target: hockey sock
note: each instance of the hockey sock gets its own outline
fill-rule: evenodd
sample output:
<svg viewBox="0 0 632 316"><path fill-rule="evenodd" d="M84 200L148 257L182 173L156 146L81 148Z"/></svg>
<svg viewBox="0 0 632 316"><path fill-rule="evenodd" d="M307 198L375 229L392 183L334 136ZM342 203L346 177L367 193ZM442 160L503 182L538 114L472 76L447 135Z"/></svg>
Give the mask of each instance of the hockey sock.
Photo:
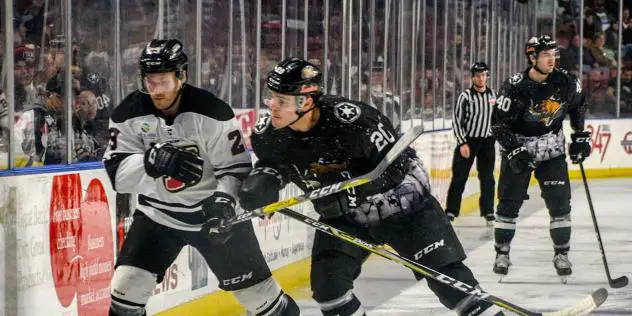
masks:
<svg viewBox="0 0 632 316"><path fill-rule="evenodd" d="M555 254L568 252L570 248L571 226L571 218L569 214L563 216L557 217L552 217L550 223L550 233L552 241L553 241Z"/></svg>
<svg viewBox="0 0 632 316"><path fill-rule="evenodd" d="M366 314L358 298L349 290L346 294L339 298L327 302L319 303L322 312L324 316L362 316Z"/></svg>
<svg viewBox="0 0 632 316"><path fill-rule="evenodd" d="M496 217L494 233L495 241L495 249L497 253L508 254L509 252L511 242L515 234L516 227L516 223L514 218L505 217L498 215Z"/></svg>

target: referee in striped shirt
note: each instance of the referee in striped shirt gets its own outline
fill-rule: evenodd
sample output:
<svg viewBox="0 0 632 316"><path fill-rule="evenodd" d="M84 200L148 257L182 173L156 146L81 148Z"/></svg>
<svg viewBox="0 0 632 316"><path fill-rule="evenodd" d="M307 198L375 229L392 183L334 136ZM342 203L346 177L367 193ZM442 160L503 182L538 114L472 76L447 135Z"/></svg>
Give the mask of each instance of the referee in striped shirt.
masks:
<svg viewBox="0 0 632 316"><path fill-rule="evenodd" d="M462 196L469 173L475 158L478 175L481 185L481 193L479 201L480 214L493 228L494 214L494 198L495 182L493 174L495 162L495 141L492 136L491 127L492 110L496 100L496 94L492 89L487 87L489 68L484 62L477 62L471 68L472 86L460 94L454 109L452 124L457 144L453 157L451 182L448 190L446 212L452 222L459 215Z"/></svg>

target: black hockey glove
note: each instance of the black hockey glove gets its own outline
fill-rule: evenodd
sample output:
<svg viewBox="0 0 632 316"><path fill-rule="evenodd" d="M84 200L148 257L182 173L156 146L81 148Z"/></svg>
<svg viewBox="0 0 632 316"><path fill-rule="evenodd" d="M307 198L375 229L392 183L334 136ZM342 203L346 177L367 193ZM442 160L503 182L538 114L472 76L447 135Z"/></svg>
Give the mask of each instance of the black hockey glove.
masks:
<svg viewBox="0 0 632 316"><path fill-rule="evenodd" d="M517 174L522 172L526 170L527 168L532 170L535 169L535 163L532 157L524 146L520 146L508 152L507 155L508 163L513 172Z"/></svg>
<svg viewBox="0 0 632 316"><path fill-rule="evenodd" d="M223 242L227 241L231 236L230 227L222 227L226 220L233 218L236 214L235 210L236 202L232 196L224 192L216 191L209 197L203 201L202 207L202 211L205 221L202 227L202 231L212 234Z"/></svg>
<svg viewBox="0 0 632 316"><path fill-rule="evenodd" d="M194 153L168 143L158 143L146 151L144 158L144 165L147 175L153 178L157 178L163 176L169 176L177 180L187 183L195 182L201 179L203 172L203 159Z"/></svg>
<svg viewBox="0 0 632 316"><path fill-rule="evenodd" d="M238 194L241 206L246 210L250 211L278 201L279 199L279 191L281 190L283 183L282 177L278 170L268 167L257 167L252 170L247 178L242 181Z"/></svg>
<svg viewBox="0 0 632 316"><path fill-rule="evenodd" d="M571 134L571 138L572 142L569 146L569 154L571 161L575 164L583 162L591 153L590 136L590 132L576 132Z"/></svg>

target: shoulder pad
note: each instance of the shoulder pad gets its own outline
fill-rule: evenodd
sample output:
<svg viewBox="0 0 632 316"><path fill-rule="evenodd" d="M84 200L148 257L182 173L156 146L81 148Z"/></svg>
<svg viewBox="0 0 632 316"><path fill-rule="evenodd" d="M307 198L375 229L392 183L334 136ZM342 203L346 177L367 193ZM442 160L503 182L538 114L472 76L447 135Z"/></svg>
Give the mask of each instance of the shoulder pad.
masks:
<svg viewBox="0 0 632 316"><path fill-rule="evenodd" d="M523 74L519 72L520 73L516 73L509 78L509 82L511 85L515 85L519 83L523 80Z"/></svg>
<svg viewBox="0 0 632 316"><path fill-rule="evenodd" d="M110 119L116 123L121 123L129 119L137 117L146 115L155 114L156 110L151 102L151 100L148 95L143 94L137 90L136 90L124 98L119 105L115 107L110 117Z"/></svg>
<svg viewBox="0 0 632 316"><path fill-rule="evenodd" d="M182 99L189 104L183 108L183 111L188 111L200 114L218 121L227 121L234 118L234 113L231 107L225 102L218 98L210 92L190 85L186 85L182 93Z"/></svg>
<svg viewBox="0 0 632 316"><path fill-rule="evenodd" d="M262 113L254 126L254 133L257 134L261 134L266 131L269 126L271 123L271 114L267 112L263 114Z"/></svg>
<svg viewBox="0 0 632 316"><path fill-rule="evenodd" d="M340 121L344 123L351 123L357 120L361 115L361 109L358 105L348 102L342 102L336 104L333 108L334 114L336 118Z"/></svg>

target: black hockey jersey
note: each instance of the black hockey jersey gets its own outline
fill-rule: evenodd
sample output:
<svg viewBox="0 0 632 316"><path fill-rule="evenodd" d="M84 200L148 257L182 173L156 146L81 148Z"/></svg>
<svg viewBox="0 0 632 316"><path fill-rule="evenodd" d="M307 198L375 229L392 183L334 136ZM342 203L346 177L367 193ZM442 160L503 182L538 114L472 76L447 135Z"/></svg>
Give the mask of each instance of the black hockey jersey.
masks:
<svg viewBox="0 0 632 316"><path fill-rule="evenodd" d="M257 166L266 166L280 170L286 181L291 181L303 190L312 190L325 185L331 184L369 172L380 162L399 137L389 120L378 111L369 105L334 96L322 96L318 102L320 117L316 125L306 132L297 132L289 128L275 129L271 124L271 118L269 114L262 115L256 124L251 138L253 149L258 159ZM347 194L348 207L355 207L363 201L364 197L389 190L401 182L407 169L409 158L415 154L413 148L404 153L375 181L340 194Z"/></svg>
<svg viewBox="0 0 632 316"><path fill-rule="evenodd" d="M539 83L528 78L528 69L520 73L517 73L504 82L499 92L492 118L492 131L495 137L503 148L509 150L523 145L519 138L523 137L536 137L548 134L559 134L562 128L562 123L567 112L570 116L571 127L577 131L583 131L584 125L585 99L581 89L581 83L574 76L570 75L563 69L555 69L544 82Z"/></svg>
<svg viewBox="0 0 632 316"><path fill-rule="evenodd" d="M173 118L165 118L160 111L155 108L149 96L138 91L132 93L114 110L110 119L110 140L107 151L104 156L104 163L114 189L120 193L138 193L138 208L157 223L177 229L190 231L199 230L204 219L201 213L201 202L216 190L237 196L237 190L242 178L246 176L252 168L250 155L245 151L240 130L231 107L207 91L186 85L182 93L179 113ZM199 183L185 184L170 177L165 176L155 179L147 175L144 168L144 154L153 144L166 141L198 153L204 161L203 175Z"/></svg>

